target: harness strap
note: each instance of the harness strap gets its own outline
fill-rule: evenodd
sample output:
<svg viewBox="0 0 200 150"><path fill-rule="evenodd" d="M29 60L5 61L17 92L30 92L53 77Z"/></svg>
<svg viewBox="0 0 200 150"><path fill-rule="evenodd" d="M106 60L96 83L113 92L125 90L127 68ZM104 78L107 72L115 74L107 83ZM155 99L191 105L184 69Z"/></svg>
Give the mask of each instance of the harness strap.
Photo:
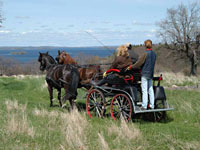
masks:
<svg viewBox="0 0 200 150"><path fill-rule="evenodd" d="M132 82L134 81L134 76L133 78L132 74L130 78L125 78L124 80L126 84L127 84L129 80Z"/></svg>

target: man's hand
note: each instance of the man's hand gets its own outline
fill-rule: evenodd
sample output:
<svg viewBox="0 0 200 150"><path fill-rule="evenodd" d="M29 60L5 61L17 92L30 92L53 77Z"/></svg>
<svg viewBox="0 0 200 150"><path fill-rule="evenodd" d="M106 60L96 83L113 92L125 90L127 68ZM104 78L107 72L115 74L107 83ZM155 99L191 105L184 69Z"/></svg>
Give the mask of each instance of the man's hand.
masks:
<svg viewBox="0 0 200 150"><path fill-rule="evenodd" d="M128 66L130 67L127 67L125 71L131 70L132 68L131 69L132 65Z"/></svg>

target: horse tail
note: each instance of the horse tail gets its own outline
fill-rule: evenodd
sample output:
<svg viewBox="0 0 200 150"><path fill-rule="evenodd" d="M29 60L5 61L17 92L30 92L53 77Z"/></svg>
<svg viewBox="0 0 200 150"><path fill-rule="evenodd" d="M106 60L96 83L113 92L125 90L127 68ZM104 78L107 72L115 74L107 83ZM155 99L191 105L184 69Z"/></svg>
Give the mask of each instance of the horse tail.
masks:
<svg viewBox="0 0 200 150"><path fill-rule="evenodd" d="M70 79L71 79L69 83L69 94L70 92L74 100L75 99L76 99L77 94L77 90L79 82L80 76L77 68L76 67L72 67L72 70L70 75Z"/></svg>

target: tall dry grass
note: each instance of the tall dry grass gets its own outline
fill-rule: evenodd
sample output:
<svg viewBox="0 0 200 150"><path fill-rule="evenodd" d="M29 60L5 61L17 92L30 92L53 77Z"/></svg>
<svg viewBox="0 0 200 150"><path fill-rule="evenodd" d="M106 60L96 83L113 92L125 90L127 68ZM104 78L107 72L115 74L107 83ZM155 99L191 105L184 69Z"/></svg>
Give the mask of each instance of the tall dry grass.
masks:
<svg viewBox="0 0 200 150"><path fill-rule="evenodd" d="M86 119L86 117L85 115L78 112L78 109L74 109L68 112L61 112L53 110L54 111L47 111L49 110L35 108L33 112L34 115L38 117L48 118L48 122L49 126L48 125L48 130L55 130L55 125L57 128L57 130L59 130L63 136L63 140L61 141L60 146L59 148L63 150L73 149L88 150L87 129L90 128L90 125Z"/></svg>
<svg viewBox="0 0 200 150"><path fill-rule="evenodd" d="M168 149L173 150L181 149L182 150L199 150L200 145L199 141L192 141L188 142L180 141L180 140L176 138L171 135L163 135L163 137L168 148Z"/></svg>
<svg viewBox="0 0 200 150"><path fill-rule="evenodd" d="M196 76L186 76L182 73L178 73L166 72L161 72L161 73L154 75L156 76L160 76L158 75L162 74L164 83L165 85L170 86L176 85L179 86L179 85L181 86L192 85L196 85L200 84L200 76L194 77Z"/></svg>
<svg viewBox="0 0 200 150"><path fill-rule="evenodd" d="M115 144L120 147L124 149L138 149L136 150L142 149L146 149L148 146L148 144L144 137L142 135L139 129L133 124L127 124L122 118L120 125L118 126L114 123L111 124L109 128L108 126L108 132L109 136L115 136Z"/></svg>
<svg viewBox="0 0 200 150"><path fill-rule="evenodd" d="M66 149L75 149L86 150L88 149L87 138L87 128L90 128L90 126L85 116L81 115L78 111L78 109L74 109L67 113L62 113L60 117L61 117L62 121L62 125L61 130L65 138L65 142L62 145L62 149L63 147Z"/></svg>
<svg viewBox="0 0 200 150"><path fill-rule="evenodd" d="M104 150L109 150L110 149L109 146L104 137L101 133L98 133L99 140L101 145L101 149Z"/></svg>
<svg viewBox="0 0 200 150"><path fill-rule="evenodd" d="M8 116L7 121L7 125L6 123L5 127L10 134L25 134L32 137L33 138L35 134L35 131L33 127L28 119L26 111L27 105L25 104L18 104L18 103L15 99L14 101L8 100L6 100L5 102L7 110Z"/></svg>

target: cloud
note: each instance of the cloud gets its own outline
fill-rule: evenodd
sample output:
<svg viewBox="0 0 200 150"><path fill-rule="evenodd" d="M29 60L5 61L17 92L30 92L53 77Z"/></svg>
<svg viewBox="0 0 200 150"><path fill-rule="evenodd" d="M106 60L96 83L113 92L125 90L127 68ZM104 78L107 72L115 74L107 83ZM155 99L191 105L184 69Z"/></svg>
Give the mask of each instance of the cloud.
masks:
<svg viewBox="0 0 200 150"><path fill-rule="evenodd" d="M90 29L86 29L88 30L84 30L84 32L93 33L94 31Z"/></svg>
<svg viewBox="0 0 200 150"><path fill-rule="evenodd" d="M151 29L150 32L153 33L157 32L157 30L153 29Z"/></svg>
<svg viewBox="0 0 200 150"><path fill-rule="evenodd" d="M72 24L70 25L66 26L68 27L74 27L74 25Z"/></svg>
<svg viewBox="0 0 200 150"><path fill-rule="evenodd" d="M151 34L146 34L146 37L153 37L153 35Z"/></svg>
<svg viewBox="0 0 200 150"><path fill-rule="evenodd" d="M27 34L27 32L21 32L22 36L24 34Z"/></svg>
<svg viewBox="0 0 200 150"><path fill-rule="evenodd" d="M12 32L9 30L0 30L0 33L5 33L6 34Z"/></svg>
<svg viewBox="0 0 200 150"><path fill-rule="evenodd" d="M126 26L126 24L114 24L114 26L120 26L118 27L125 26Z"/></svg>
<svg viewBox="0 0 200 150"><path fill-rule="evenodd" d="M47 28L43 29L44 30L40 29L26 30L19 32L14 32L13 30L3 29L5 30L0 30L0 45L13 46L25 45L26 46L45 46L43 45L60 46L98 46L102 45L97 41L101 41L104 45L118 45L123 44L129 42L133 44L138 44L142 43L148 38L149 38L155 43L157 40L155 34L156 30L154 28L147 30L137 30L134 28L129 29L131 30L119 30L111 28L103 28L104 27L97 29L98 28L92 29L94 28L87 28L84 30L78 30L74 31L70 30L64 30L60 31L49 29L46 31Z"/></svg>
<svg viewBox="0 0 200 150"><path fill-rule="evenodd" d="M134 21L131 23L134 25L138 25L142 26L151 25L151 26L156 24L154 23L144 22L140 22Z"/></svg>
<svg viewBox="0 0 200 150"><path fill-rule="evenodd" d="M15 16L16 19L30 19L30 17L28 16Z"/></svg>
<svg viewBox="0 0 200 150"><path fill-rule="evenodd" d="M42 25L39 27L44 28L48 27L48 25Z"/></svg>
<svg viewBox="0 0 200 150"><path fill-rule="evenodd" d="M23 35L25 34L32 33L38 33L42 31L36 30L31 30L29 31L24 31L19 33Z"/></svg>
<svg viewBox="0 0 200 150"><path fill-rule="evenodd" d="M101 23L105 24L109 24L111 22L109 21L102 21Z"/></svg>

